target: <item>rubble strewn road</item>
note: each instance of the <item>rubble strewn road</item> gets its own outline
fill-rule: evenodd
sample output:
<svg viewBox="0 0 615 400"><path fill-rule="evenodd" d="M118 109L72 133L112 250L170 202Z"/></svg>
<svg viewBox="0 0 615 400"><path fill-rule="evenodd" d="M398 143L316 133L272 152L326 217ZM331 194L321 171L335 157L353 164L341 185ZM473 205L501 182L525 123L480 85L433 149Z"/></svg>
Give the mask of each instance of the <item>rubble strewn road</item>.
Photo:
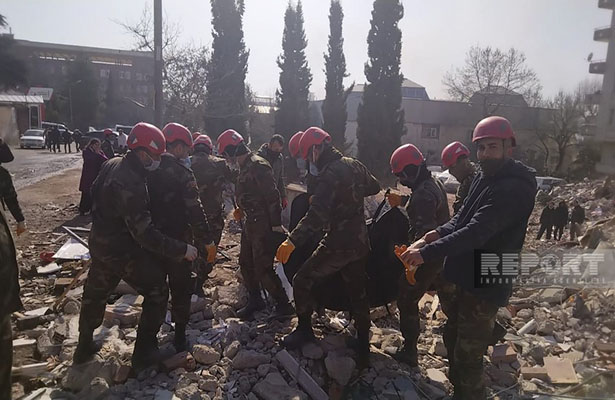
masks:
<svg viewBox="0 0 615 400"><path fill-rule="evenodd" d="M69 168L73 168L80 165L82 159L80 151L67 154L63 153L54 153L47 150L23 149L11 148L16 160L2 165L13 175L15 187L18 189L37 182L47 177L51 176Z"/></svg>
<svg viewBox="0 0 615 400"><path fill-rule="evenodd" d="M31 232L16 241L21 272L22 297L26 310L13 316L15 360L14 398L29 394L28 399L68 398L87 399L246 399L254 400L350 398L371 399L443 399L450 391L446 353L441 336L444 317L435 292L427 293L419 303L425 327L419 341L420 369L412 370L391 357L402 344L395 305L371 310L371 367L359 375L354 368L353 352L347 348L345 340L353 330L347 314L326 311L315 322L315 331L320 340L297 351L287 352L280 347L280 339L294 328L296 320L284 323L267 321L268 314L262 311L253 322L243 322L233 316L248 300L238 271L239 237L235 224L225 231L220 247L231 260L220 259L206 284L207 299L193 298L191 318L187 333L191 351L173 355L173 325L164 324L158 338L167 359L159 370L148 369L137 376L131 375L129 366L142 300L126 285L120 285L110 299L104 326L96 334L105 344L95 360L79 368L71 368L72 355L77 341L78 316L83 280L75 279L88 261L58 261L59 269L52 265L38 273L36 268L47 265L41 258L41 253L57 251L68 238L60 225L88 227L89 219L77 215L79 169L70 169L20 190L19 195ZM506 399L536 398L538 393L609 399L615 394L615 289L583 290L564 288L516 288L509 307L500 309L498 320L507 330L507 335L486 354L486 378L493 398ZM558 189L563 197L569 189L580 192L571 194L588 207L588 214L594 222L614 215L613 200L592 195L592 188L602 184L589 182L572 188ZM553 242L534 242L535 229L533 225L528 236L528 248L560 246ZM70 284L73 288L62 298ZM593 213L600 206L601 214ZM534 214L539 215L540 205Z"/></svg>

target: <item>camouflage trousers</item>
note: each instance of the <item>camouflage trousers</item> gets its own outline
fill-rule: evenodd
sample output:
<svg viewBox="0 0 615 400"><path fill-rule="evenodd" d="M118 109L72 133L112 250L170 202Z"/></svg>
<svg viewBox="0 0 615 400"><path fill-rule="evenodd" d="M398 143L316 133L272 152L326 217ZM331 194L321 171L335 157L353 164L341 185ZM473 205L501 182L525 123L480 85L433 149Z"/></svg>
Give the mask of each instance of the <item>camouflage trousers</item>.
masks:
<svg viewBox="0 0 615 400"><path fill-rule="evenodd" d="M148 335L156 335L166 315L168 296L168 290L165 272L151 254L141 250L138 255L125 262L106 263L96 258L92 258L92 262L85 285L79 320L79 329L81 333L89 334L102 324L108 297L122 279L135 289L144 299L138 332Z"/></svg>
<svg viewBox="0 0 615 400"><path fill-rule="evenodd" d="M416 281L416 285L410 285L407 280L405 273L401 275L399 282L399 290L397 304L400 314L400 330L404 339L406 350L410 350L415 356L417 353L417 345L420 332L420 320L418 304L422 297L433 285L438 289L441 283L440 273L444 262L440 261L422 265L418 268L415 275Z"/></svg>
<svg viewBox="0 0 615 400"><path fill-rule="evenodd" d="M171 297L171 314L173 322L177 324L187 324L189 320L190 316L191 297L194 290L195 281L192 277L192 263L185 261L177 262L166 260L164 266L168 276L168 281Z"/></svg>
<svg viewBox="0 0 615 400"><path fill-rule="evenodd" d="M369 300L367 294L367 276L366 271L367 253L363 251L351 250L333 250L321 243L306 262L300 267L293 279L293 290L296 310L298 316L306 315L311 316L315 306L312 291L315 286L325 278L340 271L348 296L350 297L351 311L354 318L355 327L360 335L366 335L369 331L370 324L369 309Z"/></svg>
<svg viewBox="0 0 615 400"><path fill-rule="evenodd" d="M0 399L11 399L12 395L11 374L13 355L12 340L11 317L10 313L0 317L0 360L2 360L0 363Z"/></svg>
<svg viewBox="0 0 615 400"><path fill-rule="evenodd" d="M485 399L486 395L483 371L483 357L492 338L498 306L480 298L451 283L446 283L439 288L439 295L443 310L448 318L444 329L443 338L447 350L449 362L449 378L455 389L455 396L464 400Z"/></svg>
<svg viewBox="0 0 615 400"><path fill-rule="evenodd" d="M277 303L287 303L288 299L280 280L273 268L273 264L275 253L271 228L267 222L262 222L255 221L246 223L241 236L239 261L244 283L251 297L259 296L259 284L275 299Z"/></svg>
<svg viewBox="0 0 615 400"><path fill-rule="evenodd" d="M213 239L216 246L220 244L222 234L225 224L224 216L222 212L214 214L207 214L207 218L209 227L212 234Z"/></svg>

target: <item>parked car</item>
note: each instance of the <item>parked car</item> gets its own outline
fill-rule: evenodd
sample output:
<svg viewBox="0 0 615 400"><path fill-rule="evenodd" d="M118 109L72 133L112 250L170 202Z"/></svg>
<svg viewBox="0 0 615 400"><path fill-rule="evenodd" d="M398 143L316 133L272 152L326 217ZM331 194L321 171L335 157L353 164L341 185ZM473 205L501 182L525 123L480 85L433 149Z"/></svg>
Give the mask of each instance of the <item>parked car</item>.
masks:
<svg viewBox="0 0 615 400"><path fill-rule="evenodd" d="M20 138L20 148L34 148L45 149L45 131L42 129L27 129L24 133Z"/></svg>
<svg viewBox="0 0 615 400"><path fill-rule="evenodd" d="M555 186L566 184L566 182L564 179L553 177L536 177L537 187L540 190L544 190L542 191L548 192Z"/></svg>
<svg viewBox="0 0 615 400"><path fill-rule="evenodd" d="M80 148L84 149L92 138L97 138L102 142L105 138L104 131L100 130L96 131L90 131L83 134L79 141ZM113 147L114 151L119 151L117 142L118 132L114 132Z"/></svg>

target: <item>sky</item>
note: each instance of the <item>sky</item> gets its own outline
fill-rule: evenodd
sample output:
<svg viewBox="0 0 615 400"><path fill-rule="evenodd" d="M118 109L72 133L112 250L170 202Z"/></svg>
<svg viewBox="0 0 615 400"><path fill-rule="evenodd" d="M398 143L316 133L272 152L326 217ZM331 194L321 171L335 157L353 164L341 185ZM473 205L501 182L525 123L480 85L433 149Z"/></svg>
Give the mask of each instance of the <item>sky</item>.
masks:
<svg viewBox="0 0 615 400"><path fill-rule="evenodd" d="M597 8L598 0L402 0L406 13L400 24L403 41L401 69L405 77L425 86L431 98L445 99L447 94L441 80L447 71L463 65L466 51L473 45L490 46L506 49L513 47L524 52L529 66L535 70L547 96L552 96L559 90L573 90L580 81L589 78L587 56L592 52L594 60L606 58L607 44L593 41L593 29L610 24L611 11ZM146 4L153 4L153 0L0 0L0 14L5 15L16 38L36 41L124 49L131 49L134 41L117 22L137 22ZM275 61L281 52L284 13L289 0L245 0L244 30L246 46L250 51L247 81L257 95L274 96L280 73ZM367 37L370 25L373 0L342 0L345 15L344 24L345 52L349 76L345 83L364 83L364 65L367 60ZM308 41L306 55L313 75L312 90L318 100L324 96L324 53L327 47L329 0L303 0L306 36ZM180 27L180 42L211 45L211 14L209 0L162 0L166 19Z"/></svg>

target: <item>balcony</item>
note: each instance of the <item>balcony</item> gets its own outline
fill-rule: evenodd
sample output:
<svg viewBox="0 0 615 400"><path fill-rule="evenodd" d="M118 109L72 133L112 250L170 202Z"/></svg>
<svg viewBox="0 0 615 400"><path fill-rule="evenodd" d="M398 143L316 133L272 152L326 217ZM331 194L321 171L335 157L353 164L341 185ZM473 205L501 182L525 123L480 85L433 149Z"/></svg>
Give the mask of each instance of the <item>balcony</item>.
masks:
<svg viewBox="0 0 615 400"><path fill-rule="evenodd" d="M598 7L604 9L608 9L612 10L615 9L615 0L599 0L598 3Z"/></svg>
<svg viewBox="0 0 615 400"><path fill-rule="evenodd" d="M594 34L594 41L605 42L609 42L613 36L613 27L611 26L604 26L606 27L602 27L595 29Z"/></svg>
<svg viewBox="0 0 615 400"><path fill-rule="evenodd" d="M599 61L595 61L590 63L589 68L589 73L596 74L604 74L606 70L606 60L601 60Z"/></svg>

